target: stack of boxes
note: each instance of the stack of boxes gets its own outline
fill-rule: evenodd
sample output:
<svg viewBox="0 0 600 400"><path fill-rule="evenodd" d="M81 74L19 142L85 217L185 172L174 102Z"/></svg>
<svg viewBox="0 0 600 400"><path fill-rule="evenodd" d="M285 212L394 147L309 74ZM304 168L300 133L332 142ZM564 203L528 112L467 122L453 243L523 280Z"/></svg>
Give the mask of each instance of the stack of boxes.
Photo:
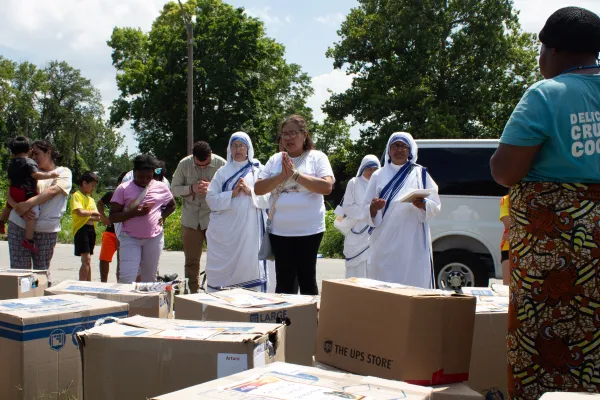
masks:
<svg viewBox="0 0 600 400"><path fill-rule="evenodd" d="M0 292L14 297L0 302L0 356L4 370L0 377L0 391L10 400L37 398L118 399L239 399L260 397L266 399L315 399L336 397L359 399L483 399L483 395L499 393L506 398L506 354L505 343L507 299L487 288L465 290L465 294L415 288L364 279L325 280L321 297L259 293L242 289L235 289L216 293L173 296L173 292L140 293L131 285L67 281L49 289L43 272L0 270Z"/></svg>

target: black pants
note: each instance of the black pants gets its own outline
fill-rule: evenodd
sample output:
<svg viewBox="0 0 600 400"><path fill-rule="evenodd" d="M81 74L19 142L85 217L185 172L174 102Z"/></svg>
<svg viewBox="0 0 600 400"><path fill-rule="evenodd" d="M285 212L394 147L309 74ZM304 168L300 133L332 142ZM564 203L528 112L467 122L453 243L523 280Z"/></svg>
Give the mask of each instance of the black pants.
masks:
<svg viewBox="0 0 600 400"><path fill-rule="evenodd" d="M324 233L320 233L315 235L292 237L287 237L270 234L270 238L273 251L275 257L276 273L276 293L297 294L299 285L301 295L318 295L318 288L316 278L316 267L318 250Z"/></svg>

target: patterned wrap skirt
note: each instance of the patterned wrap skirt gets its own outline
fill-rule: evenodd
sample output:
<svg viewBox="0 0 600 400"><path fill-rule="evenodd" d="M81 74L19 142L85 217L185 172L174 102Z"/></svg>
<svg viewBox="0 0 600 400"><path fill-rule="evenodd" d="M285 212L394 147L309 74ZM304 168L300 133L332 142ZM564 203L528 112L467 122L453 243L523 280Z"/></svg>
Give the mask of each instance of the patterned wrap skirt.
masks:
<svg viewBox="0 0 600 400"><path fill-rule="evenodd" d="M510 250L511 273L508 336L508 390L510 400L536 400L546 392L584 392L597 393L600 389L600 184L578 184L543 182L521 182L510 191L512 225L510 231Z"/></svg>

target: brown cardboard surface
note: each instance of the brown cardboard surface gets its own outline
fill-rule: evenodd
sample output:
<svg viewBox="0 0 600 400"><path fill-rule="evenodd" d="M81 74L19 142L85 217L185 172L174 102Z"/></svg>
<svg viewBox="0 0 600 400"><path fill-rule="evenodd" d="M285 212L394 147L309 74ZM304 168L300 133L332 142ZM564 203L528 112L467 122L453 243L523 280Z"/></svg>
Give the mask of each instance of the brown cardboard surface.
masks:
<svg viewBox="0 0 600 400"><path fill-rule="evenodd" d="M276 324L259 324L224 322L211 322L159 319L137 316L93 328L78 334L83 362L84 388L84 400L127 399L143 399L209 381L238 372L277 361L285 361L285 326Z"/></svg>
<svg viewBox="0 0 600 400"><path fill-rule="evenodd" d="M508 316L506 311L504 312L490 313L488 312L476 314L472 349L470 371L468 385L484 395L488 393L495 394L501 393L507 399L507 347L506 338L508 322Z"/></svg>
<svg viewBox="0 0 600 400"><path fill-rule="evenodd" d="M459 383L455 384L451 384L446 386L437 386L433 387L433 400L484 400L484 396L470 388L469 386L463 383Z"/></svg>
<svg viewBox="0 0 600 400"><path fill-rule="evenodd" d="M168 318L173 318L173 304L174 296L172 291L146 293L136 292L134 284L126 284L76 281L64 281L59 284L51 287L45 290L45 295L69 294L83 295L102 299L116 301L129 304L129 316L141 315L147 317Z"/></svg>
<svg viewBox="0 0 600 400"><path fill-rule="evenodd" d="M290 363L312 366L316 343L317 321L317 299L313 296L303 296L259 293L242 289L234 289L211 294L201 293L197 294L176 296L177 309L176 318L181 319L209 321L230 321L260 323L274 323L284 320L290 320L286 332L286 361ZM232 305L236 300L236 296L244 297L250 296L275 302L264 306L245 307Z"/></svg>
<svg viewBox="0 0 600 400"><path fill-rule="evenodd" d="M36 297L43 296L44 291L48 286L46 271L25 270L13 269L0 269L0 300Z"/></svg>
<svg viewBox="0 0 600 400"><path fill-rule="evenodd" d="M127 317L127 304L72 295L6 300L0 302L0 396L1 400L60 399L82 399L83 393L82 387L81 362L74 333L92 326L99 319L109 316Z"/></svg>
<svg viewBox="0 0 600 400"><path fill-rule="evenodd" d="M508 398L507 389L508 382L507 371L507 348L506 337L508 326L508 298L505 291L497 291L490 288L465 288L463 292L474 295L477 299L476 313L475 320L468 386L486 396L493 398Z"/></svg>
<svg viewBox="0 0 600 400"><path fill-rule="evenodd" d="M388 400L401 398L408 400L433 400L431 388L423 387L371 377L365 377L343 373L320 370L315 368L284 363L276 363L268 366L247 371L173 393L158 396L153 400L230 400L255 399L294 400L322 400L335 398L360 400L366 398L374 400Z"/></svg>
<svg viewBox="0 0 600 400"><path fill-rule="evenodd" d="M351 278L344 280L323 280L317 342L316 361L353 373L403 381L423 385L439 385L467 381L468 377L476 301L472 296L456 295L446 292L422 289L364 279Z"/></svg>

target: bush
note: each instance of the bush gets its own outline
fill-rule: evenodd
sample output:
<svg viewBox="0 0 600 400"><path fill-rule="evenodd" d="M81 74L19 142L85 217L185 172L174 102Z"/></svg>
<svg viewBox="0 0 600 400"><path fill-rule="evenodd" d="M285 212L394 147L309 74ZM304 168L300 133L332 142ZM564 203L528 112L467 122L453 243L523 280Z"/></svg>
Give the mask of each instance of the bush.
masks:
<svg viewBox="0 0 600 400"><path fill-rule="evenodd" d="M182 246L180 220L181 216L181 205L178 203L176 210L167 220L164 227L164 240L165 244L164 248L167 250L180 251L184 248ZM61 220L61 230L58 236L58 242L60 243L73 244L72 221L70 208L68 205L67 210ZM106 227L100 223L96 223L96 231L97 237L96 244L100 246L102 234ZM96 202L101 198L95 194Z"/></svg>
<svg viewBox="0 0 600 400"><path fill-rule="evenodd" d="M320 248L319 253L328 258L344 258L343 255L344 235L335 228L333 224L336 217L333 210L328 210L325 219L326 228Z"/></svg>
<svg viewBox="0 0 600 400"><path fill-rule="evenodd" d="M180 221L181 217L181 206L179 203L175 212L170 216L167 219L164 226L164 249L172 251L181 251L183 250Z"/></svg>

